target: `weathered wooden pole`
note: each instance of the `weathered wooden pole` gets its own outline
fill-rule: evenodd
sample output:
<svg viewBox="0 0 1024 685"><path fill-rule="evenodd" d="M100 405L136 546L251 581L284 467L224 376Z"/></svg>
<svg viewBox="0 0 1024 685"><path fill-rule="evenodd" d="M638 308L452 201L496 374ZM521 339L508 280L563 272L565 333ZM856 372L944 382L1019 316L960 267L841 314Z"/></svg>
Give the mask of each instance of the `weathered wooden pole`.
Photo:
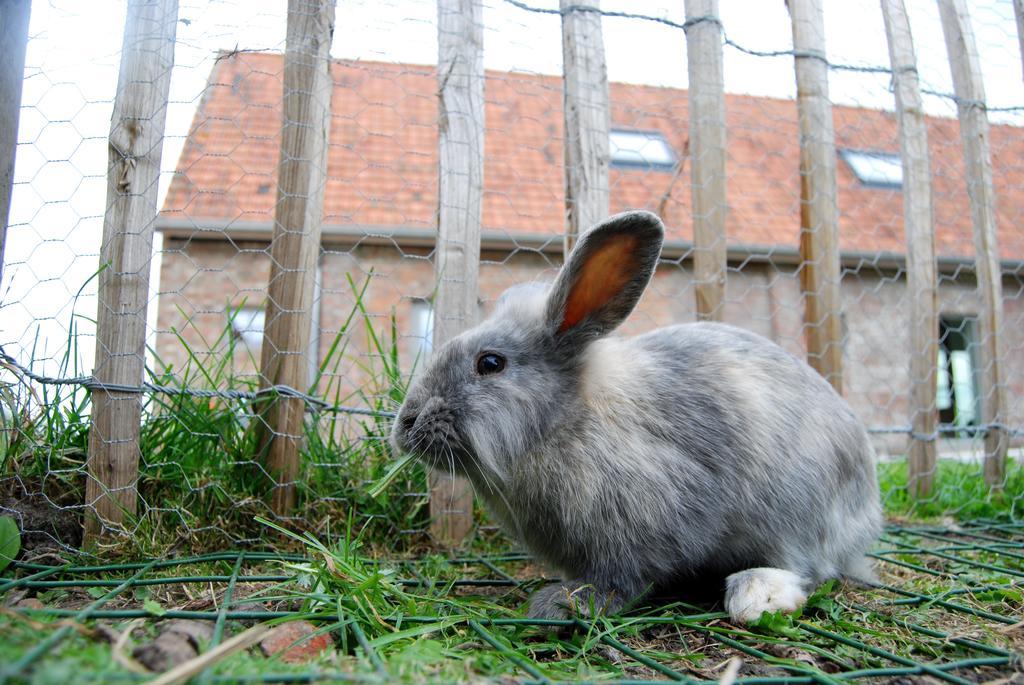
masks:
<svg viewBox="0 0 1024 685"><path fill-rule="evenodd" d="M85 541L89 545L105 531L119 529L136 512L141 408L140 385L143 381L149 280L162 148L178 18L178 0L129 0L127 11L119 75L110 129L107 199L100 258L94 375L97 384L92 390L92 414L87 463Z"/></svg>
<svg viewBox="0 0 1024 685"><path fill-rule="evenodd" d="M560 0L562 16L564 90L564 148L567 224L564 239L564 255L568 255L578 236L607 217L609 210L610 118L609 91L602 33L599 0Z"/></svg>
<svg viewBox="0 0 1024 685"><path fill-rule="evenodd" d="M323 205L326 182L331 103L333 84L330 72L330 47L334 29L335 9L334 0L289 0L288 7L284 69L281 141L273 237L270 247L271 267L266 305L264 337L261 348L260 387L286 386L305 392L308 384L308 359L316 269L320 249ZM274 480L270 503L274 514L288 516L296 503L296 482L300 468L300 450L304 435L305 402L299 397L279 395L271 397L260 411L264 421L260 442L268 472Z"/></svg>
<svg viewBox="0 0 1024 685"><path fill-rule="evenodd" d="M938 0L957 103L966 172L966 182L974 233L977 285L981 295L980 336L982 420L986 427L984 472L986 481L992 488L1000 488L1004 485L1008 437L1005 423L1006 393L1002 371L1002 340L1003 306L1000 257L998 250L985 93L977 50L965 0Z"/></svg>
<svg viewBox="0 0 1024 685"><path fill-rule="evenodd" d="M828 69L826 58L822 0L788 0L792 26L800 137L801 221L801 283L805 304L805 331L808 350L808 363L830 382L838 392L842 392L842 343L835 141L832 111L828 90Z"/></svg>
<svg viewBox="0 0 1024 685"><path fill-rule="evenodd" d="M910 303L910 413L912 430L908 468L908 489L914 497L926 497L932 493L936 464L936 380L938 348L937 276L929 152L926 125L921 97L916 58L910 27L903 0L881 0L893 76L903 171L904 230L907 249L907 279Z"/></svg>
<svg viewBox="0 0 1024 685"><path fill-rule="evenodd" d="M482 6L480 0L438 0L439 186L438 233L435 254L436 293L435 298L433 341L434 349L475 324L478 316L478 280L482 210L484 162L484 90ZM450 546L458 545L469 535L473 525L473 494L469 481L441 472L432 472L430 478L431 533L436 540Z"/></svg>
<svg viewBox="0 0 1024 685"><path fill-rule="evenodd" d="M31 4L29 0L0 0L0 284L2 282L5 246L12 195L20 109Z"/></svg>
<svg viewBox="0 0 1024 685"><path fill-rule="evenodd" d="M686 30L689 90L689 115L691 182L694 231L694 263L697 319L722 321L724 313L724 299L727 262L725 224L727 210L725 162L726 158L726 132L722 40L722 27L718 17L718 0L686 0L685 8L688 25Z"/></svg>

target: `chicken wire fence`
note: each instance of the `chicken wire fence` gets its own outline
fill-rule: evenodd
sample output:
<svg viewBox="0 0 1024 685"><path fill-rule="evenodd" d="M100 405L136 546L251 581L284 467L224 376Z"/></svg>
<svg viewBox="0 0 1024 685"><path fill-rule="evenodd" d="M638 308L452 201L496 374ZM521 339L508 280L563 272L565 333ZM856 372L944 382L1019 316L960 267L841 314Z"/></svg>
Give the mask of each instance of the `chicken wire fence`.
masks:
<svg viewBox="0 0 1024 685"><path fill-rule="evenodd" d="M869 682L1012 682L1021 669L1019 623L1022 526L1018 523L971 521L950 529L932 526L890 526L874 554L884 584L871 592L829 589L812 597L802 617L757 627L733 627L724 611L684 602L627 617L607 618L593 625L581 619L541 620L506 614L501 608L518 605L537 584L530 558L520 554L416 559L395 563L393 585L424 596L414 611L388 611L374 621L341 612L340 602L303 602L302 594L286 590L309 559L300 555L234 550L131 563L72 566L16 561L17 577L0 582L0 593L56 598L56 606L39 607L30 613L36 619L58 621L43 640L20 622L10 627L4 641L15 653L0 666L0 679L12 683L32 676L35 683L67 672L63 656L95 639L84 626L97 624L128 638L141 622L191 622L192 631L208 635L207 654L246 634L241 628L256 621L286 621L301 616L319 621L319 633L338 641L338 652L309 663L270 661L214 663L197 676L198 682L480 682L482 678L525 683L577 682L666 682L814 683ZM142 682L149 674L105 669L102 664L76 674L76 682ZM357 575L344 595L359 594ZM424 649L423 644L444 646L440 650Z"/></svg>
<svg viewBox="0 0 1024 685"><path fill-rule="evenodd" d="M142 407L137 474L107 490L131 492L136 509L123 518L129 540L148 549L204 549L269 541L256 515L319 531L352 513L367 538L388 549L413 549L430 540L431 482L414 466L373 496L367 490L389 474L388 426L408 380L433 350L436 300L447 278L467 287L467 277L438 272L439 138L464 111L439 109L438 14L435 2L339 2L330 52L329 131L323 182L301 193L279 187L285 72L286 2L182 2L172 32L173 56L160 165L154 247L136 271L150 274L145 309L112 308L145 328L145 353L111 352L144 362L144 376L127 388L99 380L93 371L100 303L96 285L118 268L101 259L104 217L108 215L109 123L116 99L124 9L119 3L81 5L56 0L33 7L0 297L3 432L0 438L0 511L18 518L26 540L78 550L83 521L99 501L87 492L90 417L97 394L125 393L120 402ZM935 485L924 495L909 490L906 464L911 438L912 293L903 224L903 176L889 56L879 2L825 2L826 63L834 129L841 279L838 290L843 394L875 437L886 505L901 514L987 514L994 499L1014 518L1022 505L1019 468L1024 420L1024 92L1013 5L993 0L969 5L985 89L1003 316L994 334L983 326L985 302L976 267L968 175L943 29L936 3L909 3L928 138L936 256L937 354L933 364L935 434L916 437L936 444ZM785 5L723 4L715 20L725 42L725 294L708 315L760 333L801 358L808 356L805 280L817 264L802 254L800 140L795 81L791 21ZM562 32L565 10L552 3L491 0L483 4L483 149L483 168L479 271L470 311L457 324L484 316L507 286L553 276L561 262L567 220ZM646 208L662 216L669 232L657 274L623 334L702 318L696 260L686 45L688 31L709 17L686 17L682 5L608 3L601 10L569 8L600 19L610 107L607 153L609 211ZM312 260L297 269L272 250L284 203L323 192L322 239ZM274 353L303 370L304 386L294 387L261 376L270 326L299 314L307 327ZM1009 463L993 488L981 481L986 434L1005 430ZM298 443L298 470L283 479L264 459L267 435ZM293 399L305 414L296 433L268 420L264 402L273 396ZM267 306L268 282L299 277L309 296ZM992 388L987 344L995 334L1003 351L998 386ZM295 499L287 511L274 506L270 492L292 485ZM983 411L997 391L1006 399L994 422ZM474 513L479 538L496 535L483 513ZM472 239L455 237L454 252L474 252ZM119 447L122 439L93 431L92 440ZM456 204L445 211L472 219L472 206Z"/></svg>

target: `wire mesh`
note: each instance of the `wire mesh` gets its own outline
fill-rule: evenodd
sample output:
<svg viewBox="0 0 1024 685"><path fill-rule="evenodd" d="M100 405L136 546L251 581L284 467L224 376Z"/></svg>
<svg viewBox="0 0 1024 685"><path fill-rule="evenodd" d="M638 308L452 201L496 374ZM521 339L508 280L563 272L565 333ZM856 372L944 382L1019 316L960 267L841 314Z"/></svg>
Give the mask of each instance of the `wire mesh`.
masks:
<svg viewBox="0 0 1024 685"><path fill-rule="evenodd" d="M259 366L275 213L283 78L284 2L186 2L179 14L149 302L138 490L140 503L123 540L144 553L274 545L253 517L275 517L265 493L280 483L259 458L254 428L261 423ZM1003 277L1003 351L1011 461L1001 493L981 484L983 376L973 243L956 109L937 10L929 4L910 7L928 118L941 320L937 406L941 422L936 489L920 502L907 492L905 463L909 433L909 302L900 188L891 175L899 149L884 34L877 2L826 4L827 57L837 145L845 396L876 438L887 507L900 514L1019 515L1024 498L1020 465L1024 411L1023 99L1011 8L997 2L971 4L985 78ZM388 421L412 372L431 351L437 192L436 18L433 2L343 3L338 12L331 75L333 86L323 238L314 274L307 387L269 389L304 399L307 411L297 507L285 523L319 531L351 509L384 550L422 550L428 542L427 480L423 471L409 470L381 499L366 496L367 485L386 473ZM82 517L92 506L83 495L91 392L105 389L92 378L100 230L105 212L108 121L114 101L123 10L117 2L97 8L57 1L34 8L0 314L3 432L0 438L0 511L18 518L29 545L78 550ZM789 21L783 4L749 12L725 3L720 21L725 34L728 268L722 319L763 334L802 358L807 355L801 290L799 141ZM552 276L559 265L564 215L560 15L554 3L494 2L485 3L485 177L479 302L483 314L509 285ZM612 128L611 210L645 207L664 217L670 235L655 280L624 334L695 319L684 17L679 6L636 9L623 2L602 11L609 73ZM489 543L499 535L478 511L478 536Z"/></svg>
<svg viewBox="0 0 1024 685"><path fill-rule="evenodd" d="M577 669L574 680L609 679L624 682L719 680L725 663L740 658L739 683L877 681L921 676L952 683L979 682L1021 671L1019 639L1024 526L981 520L950 526L890 526L875 553L883 583L876 589L841 588L819 595L801 617L780 625L737 629L716 606L676 603L666 610L642 611L593 624L578 619L561 621L459 614L459 606L439 600L453 596L485 595L515 607L541 579L522 554L384 562L401 570L401 584L415 591L442 582L450 594L437 599L436 614L384 616L396 639L354 639L334 664L316 663L292 671L274 670L281 665L267 662L252 672L222 666L204 675L209 682L299 682L341 680L388 682L403 674L402 649L428 636L449 645L449 651L428 666L437 678L456 662L463 677L509 677L525 683L564 680L566 663ZM128 621L186 619L214 623L218 629L208 648L253 622L312 615L290 603L281 588L300 583L286 564L304 560L300 555L233 551L140 563L76 566L19 562L0 583L0 593L59 597L52 607L21 611L35 622L69 618L74 624L44 623L49 636L4 664L0 678L43 676L60 661L61 644L76 637L74 625L99 622L123 629ZM345 617L327 614L316 617L337 641L349 627ZM139 590L165 604L159 616L140 605ZM131 681L145 677L114 670L96 676ZM14 632L8 638L17 650L24 636ZM572 630L588 638L581 643L568 636ZM502 658L492 661L476 652L495 653ZM60 603L85 605L60 608Z"/></svg>

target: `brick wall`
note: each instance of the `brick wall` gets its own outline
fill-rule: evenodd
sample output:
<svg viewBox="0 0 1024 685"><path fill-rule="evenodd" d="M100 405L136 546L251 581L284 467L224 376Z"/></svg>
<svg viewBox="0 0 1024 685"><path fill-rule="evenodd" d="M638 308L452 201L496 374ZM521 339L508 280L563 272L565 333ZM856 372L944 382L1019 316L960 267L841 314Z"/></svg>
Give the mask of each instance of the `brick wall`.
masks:
<svg viewBox="0 0 1024 685"><path fill-rule="evenodd" d="M422 340L416 336L416 309L430 299L435 285L428 249L360 244L356 246L326 246L321 259L322 285L319 301L319 353L322 360L340 335L344 354L336 355L319 387L333 402L361 404L357 392L366 386L373 369L379 369L361 317L353 317L348 331L341 328L356 304L349 277L358 289L369 278L363 302L379 335L388 336L391 313L395 317L401 366L408 373L421 349ZM263 306L269 266L265 243L232 243L224 240L190 241L167 238L161 273L157 349L158 359L180 370L187 359L186 344L199 359L210 361L224 356L230 336L224 335L229 307ZM903 273L868 266L845 272L842 287L844 331L844 390L853 408L870 427L908 425L909 312ZM805 355L801 297L795 268L749 263L730 266L726 291L725 320L773 340L797 356ZM621 329L626 336L659 326L695 320L691 263L664 261L634 315ZM515 283L554 276L558 260L539 251L519 250L508 253L487 252L483 255L480 278L481 314L486 314L499 294ZM1011 426L1024 424L1024 305L1021 276L1005 278L1005 325L1003 333ZM980 306L971 274L944 275L939 290L940 309L945 315L974 315ZM255 364L260 354L238 341L230 368L241 377L255 380ZM903 451L904 436L879 436L879 446L887 451Z"/></svg>

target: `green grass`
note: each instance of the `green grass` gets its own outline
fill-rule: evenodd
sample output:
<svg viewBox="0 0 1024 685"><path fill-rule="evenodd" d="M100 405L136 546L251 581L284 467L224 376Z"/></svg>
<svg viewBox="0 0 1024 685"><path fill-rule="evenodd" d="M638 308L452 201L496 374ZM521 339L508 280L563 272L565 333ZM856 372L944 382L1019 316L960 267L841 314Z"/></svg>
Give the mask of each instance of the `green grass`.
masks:
<svg viewBox="0 0 1024 685"><path fill-rule="evenodd" d="M207 582L185 585L175 578L210 574L209 590L221 599L204 613L211 621L225 601L226 575L240 570L229 610L273 609L281 619L306 618L333 636L335 649L307 664L289 665L251 649L216 664L210 673L226 682L307 682L324 673L375 682L606 681L673 677L718 680L731 658L742 659L741 678L807 677L826 684L854 671L879 682L919 675L922 668L972 681L986 681L1009 677L1021 666L1011 655L1021 649L1024 636L1011 626L1024 608L1019 579L1024 573L1024 556L992 553L990 537L1000 538L1019 548L1024 531L966 526L986 539L973 545L968 534L934 528L890 528L879 543L880 574L886 588L866 589L828 583L814 593L801 613L766 615L753 627L736 626L715 605L674 604L640 607L628 615L554 626L523 619L522 604L539 579L528 561L511 556L485 563L470 557L461 560L432 556L413 561L383 560L370 555L352 518L326 542L311 534L278 529L305 549L306 555L276 562L190 562L153 570L143 577L163 580L167 585L137 586L109 599L101 609L122 610L156 606L133 636L133 645L148 641L157 631L159 612L182 608L198 593L207 593ZM11 682L119 682L133 677L112 656L112 646L94 628L102 623L121 633L131 617L91 618L17 674ZM0 669L16 664L35 647L69 625L44 612L7 613L0 613ZM140 573L134 568L108 569L100 573L78 572L67 577L105 580L106 587L39 589L36 596L48 606L80 606L108 594L111 586ZM471 580L521 578L522 584L466 586ZM244 630L249 623L227 619L226 636ZM252 580L256 576L281 575L280 581Z"/></svg>
<svg viewBox="0 0 1024 685"><path fill-rule="evenodd" d="M377 412L376 416L356 416L329 411L307 413L295 515L283 523L324 536L328 522L342 520L354 511L364 538L379 554L424 549L428 522L427 479L423 467L414 462L397 471L387 440L391 419L384 415L397 409L403 398L410 369L402 367L395 316L376 318L363 304L370 277L359 283L349 279L354 303L306 390L336 406L360 406ZM235 546L278 546L288 538L266 535L266 529L255 522L257 516L272 517L267 497L275 482L260 460L261 406L249 400L152 393L144 396L139 486L140 515L131 522L122 553L157 556L168 549L197 551ZM27 491L41 493L58 507L79 507L84 498L85 466L89 431L90 391L75 385L52 386L26 382L0 385L0 485L9 489L0 496L16 495L15 474ZM1002 492L991 492L984 482L978 465L939 461L933 495L917 501L908 493L905 461L879 464L879 479L888 516L929 520L944 517L1021 517L1024 504L1024 467L1011 460ZM257 390L254 374L239 371L259 367L248 348L237 341L229 320L217 338L193 346L181 335L178 339L187 361L175 368L157 359L148 380L158 386L249 392ZM60 376L80 376L75 347L77 321L72 321L65 352L57 371ZM343 391L342 370L354 365L367 381L355 391ZM508 542L489 530L475 541L483 549L499 548ZM65 509L66 528L79 528L77 509ZM387 487L371 488L387 480Z"/></svg>
<svg viewBox="0 0 1024 685"><path fill-rule="evenodd" d="M380 413L376 417L354 416L328 410L307 414L298 485L298 505L288 525L305 525L315 530L356 510L370 538L391 552L424 544L427 521L426 473L418 464L399 473L390 487L372 498L368 486L382 477L393 461L386 441L391 420L382 414L395 411L402 399L409 370L399 366L399 335L393 314L380 322L362 304L369 279L360 284L350 281L356 302L307 389L335 406L358 406ZM140 442L139 516L128 523L130 534L119 551L129 555L157 555L167 549L204 550L242 544L256 546L281 543L254 520L256 516L271 516L267 496L275 482L259 459L261 416L251 400L154 393L145 396ZM51 386L26 382L0 386L0 481L13 488L15 474L28 492L41 492L59 506L76 506L83 502L89 429L90 392L81 386ZM158 386L250 392L258 390L253 376L238 370L258 366L248 349L233 337L229 321L216 339L203 341L195 350L182 336L178 337L187 361L176 368L157 360L148 380ZM345 395L337 372L343 363L357 363L367 381L357 392ZM58 375L78 375L72 333ZM350 352L350 344L360 338L365 341L360 354ZM77 512L63 512L77 520Z"/></svg>
<svg viewBox="0 0 1024 685"><path fill-rule="evenodd" d="M177 557L191 551L255 549L301 550L304 557L249 567L246 572L282 577L252 585L250 598L236 605L287 607L287 616L311 618L336 638L337 652L308 665L289 665L250 650L215 665L212 674L242 682L251 677L305 677L320 670L375 681L463 681L513 679L593 680L664 677L667 669L695 678L718 679L727 660L740 656L750 668L743 675L768 678L807 674L824 683L838 670L893 668L884 652L926 661L950 661L981 652L949 636L963 636L1000 649L1021 648L986 615L1019 616L1024 609L1020 587L1024 565L1003 547L950 545L925 533L891 529L882 542L886 583L926 598L919 601L889 591L828 587L816 594L801 617L769 616L751 630L732 626L717 608L681 604L642 608L628 617L598 619L561 632L523 620L521 606L538 581L539 570L518 559L495 562L495 568L433 556L400 562L426 550L427 478L419 464L392 473L393 458L386 441L390 420L382 414L396 410L404 395L408 370L401 367L395 318L374 318L363 304L366 283L351 283L356 302L308 389L333 404L367 406L382 415L361 418L333 412L310 413L306 422L297 510L294 519L273 521L266 499L273 482L259 461L259 411L249 401L170 394L146 395L141 440L140 511L124 546L106 553L136 558ZM60 506L82 502L91 395L79 386L0 385L0 481L13 475ZM1024 468L1012 461L1002 491L990 492L977 465L939 461L934 496L915 501L908 493L905 462L880 463L879 479L887 515L897 519L951 524L943 518L1019 521L1024 503ZM180 338L189 360L177 369L158 363L149 381L164 386L254 391L253 379L238 372L254 364L247 349L236 344L227 325L219 337L193 349ZM75 628L22 679L30 683L111 682L131 679L89 619L86 631ZM13 614L0 612L0 664L13 664L65 626L44 613ZM168 588L133 588L110 606L150 610L151 615L135 640L153 633L156 612L184 607L197 586L169 583ZM89 602L103 596L104 588L40 590L36 596L49 607L71 607L83 591ZM162 570L152 576L232 574L232 563L223 561ZM338 369L356 362L369 382L351 395L342 390ZM509 549L500 533L480 532L469 546L473 555ZM476 588L461 581L493 578L498 571L523 583ZM69 345L59 374L78 375L73 345ZM354 354L350 345L361 338L370 354ZM127 620L102 619L116 630L124 630ZM209 581L210 592L224 592L225 581ZM131 573L112 570L101 577L123 579ZM1005 675L1006 667L988 673L981 664L979 676ZM227 632L241 631L245 624L228 620ZM388 485L371 494L370 485L388 479ZM942 636L907 627L909 622Z"/></svg>
<svg viewBox="0 0 1024 685"><path fill-rule="evenodd" d="M1024 519L1024 465L1014 460L1008 461L1004 487L994 492L984 481L981 465L949 460L940 460L937 464L932 495L915 499L907 488L908 471L906 461L879 463L878 470L882 500L888 516L919 520L940 518L949 516L966 519L987 518Z"/></svg>

